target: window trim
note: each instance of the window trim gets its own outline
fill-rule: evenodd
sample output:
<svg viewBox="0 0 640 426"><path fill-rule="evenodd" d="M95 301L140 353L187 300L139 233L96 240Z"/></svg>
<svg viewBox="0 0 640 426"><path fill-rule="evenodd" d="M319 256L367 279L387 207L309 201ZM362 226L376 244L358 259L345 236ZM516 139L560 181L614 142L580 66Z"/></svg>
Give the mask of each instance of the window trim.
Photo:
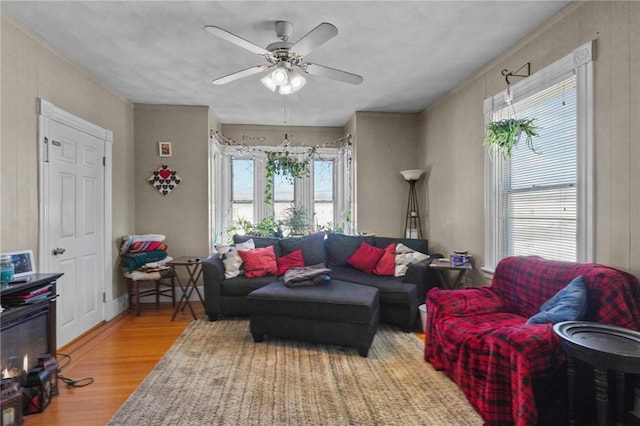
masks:
<svg viewBox="0 0 640 426"><path fill-rule="evenodd" d="M519 98L525 98L543 89L561 81L570 73L575 73L576 77L577 139L577 221L576 226L577 238L576 257L578 262L593 262L595 251L594 192L593 119L593 91L593 65L594 41L590 41L577 48L573 52L535 73L526 79L512 85L512 89L515 94L514 102ZM493 273L498 261L499 246L498 235L498 190L497 174L499 161L492 161L488 155L489 145L485 149L484 180L484 220L485 224L484 263L483 271ZM483 106L485 128L492 119L493 112L506 106L503 91L485 100Z"/></svg>

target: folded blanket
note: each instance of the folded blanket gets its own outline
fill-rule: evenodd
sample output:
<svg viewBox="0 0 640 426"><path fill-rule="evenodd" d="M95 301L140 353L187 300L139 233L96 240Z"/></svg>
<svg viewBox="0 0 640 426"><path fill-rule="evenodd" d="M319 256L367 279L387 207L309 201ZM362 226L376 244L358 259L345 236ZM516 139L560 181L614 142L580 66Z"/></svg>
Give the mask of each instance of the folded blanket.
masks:
<svg viewBox="0 0 640 426"><path fill-rule="evenodd" d="M170 265L165 265L173 260L173 259L170 255L159 261L149 262L145 264L140 268L138 269L145 270L163 268L163 269L170 268Z"/></svg>
<svg viewBox="0 0 640 426"><path fill-rule="evenodd" d="M329 279L328 274L331 270L327 268L307 267L294 267L286 271L284 275L284 284L288 287L296 287L318 285Z"/></svg>
<svg viewBox="0 0 640 426"><path fill-rule="evenodd" d="M154 251L135 253L127 253L122 257L121 262L121 267L125 268L129 271L132 271L150 262L160 261L167 257L166 251L158 250Z"/></svg>
<svg viewBox="0 0 640 426"><path fill-rule="evenodd" d="M132 243L128 250L129 253L142 252L149 251L162 250L166 251L168 247L166 243L158 241L137 241Z"/></svg>
<svg viewBox="0 0 640 426"><path fill-rule="evenodd" d="M321 275L311 279L295 281L290 281L285 283L286 286L290 288L299 287L303 287L314 286L319 285L325 283L329 279L329 275Z"/></svg>
<svg viewBox="0 0 640 426"><path fill-rule="evenodd" d="M165 240L165 235L159 234L142 234L140 235L127 235L123 237L123 242L120 250L120 254L123 255L127 252L133 243L140 241L157 241L161 242Z"/></svg>
<svg viewBox="0 0 640 426"><path fill-rule="evenodd" d="M143 272L138 270L130 271L123 269L124 276L134 281L156 281L163 278L169 278L174 276L174 270L170 268L165 270L160 271L148 272Z"/></svg>

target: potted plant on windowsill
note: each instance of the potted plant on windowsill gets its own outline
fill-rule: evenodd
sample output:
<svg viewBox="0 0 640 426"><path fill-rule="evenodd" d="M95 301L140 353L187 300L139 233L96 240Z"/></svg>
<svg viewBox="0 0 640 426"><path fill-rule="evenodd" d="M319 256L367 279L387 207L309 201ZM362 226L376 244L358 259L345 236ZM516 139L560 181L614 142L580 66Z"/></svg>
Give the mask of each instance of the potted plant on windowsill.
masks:
<svg viewBox="0 0 640 426"><path fill-rule="evenodd" d="M518 142L523 133L526 136L527 146L532 152L537 153L533 145L533 137L538 136L538 127L533 124L535 119L523 119L509 118L487 124L486 135L483 143L490 146L495 146L497 151L501 153L504 158L510 158L513 148Z"/></svg>
<svg viewBox="0 0 640 426"><path fill-rule="evenodd" d="M312 221L310 215L304 207L293 204L285 210L284 218L281 224L288 229L288 236L296 236L309 234L309 231L312 227L311 223Z"/></svg>

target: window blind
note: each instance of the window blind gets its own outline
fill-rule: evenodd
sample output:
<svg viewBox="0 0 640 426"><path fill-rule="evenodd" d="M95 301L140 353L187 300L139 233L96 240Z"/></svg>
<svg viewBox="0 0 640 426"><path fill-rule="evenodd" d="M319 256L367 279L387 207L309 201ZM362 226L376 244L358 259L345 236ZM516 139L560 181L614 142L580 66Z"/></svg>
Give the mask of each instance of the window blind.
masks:
<svg viewBox="0 0 640 426"><path fill-rule="evenodd" d="M517 255L537 255L549 259L575 261L577 254L577 134L576 77L572 74L565 79L514 103L493 113L494 120L514 117L521 118L536 118L534 123L538 128L539 136L532 139L536 153L530 151L523 136L509 158L505 159L498 155L494 160L502 162L498 166L498 228L499 258Z"/></svg>

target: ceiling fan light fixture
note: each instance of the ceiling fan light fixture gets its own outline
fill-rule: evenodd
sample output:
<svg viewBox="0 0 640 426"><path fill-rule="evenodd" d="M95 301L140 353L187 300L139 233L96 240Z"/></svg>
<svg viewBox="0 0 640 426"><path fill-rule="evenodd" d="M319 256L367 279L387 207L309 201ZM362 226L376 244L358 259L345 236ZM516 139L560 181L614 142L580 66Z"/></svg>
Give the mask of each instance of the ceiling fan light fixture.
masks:
<svg viewBox="0 0 640 426"><path fill-rule="evenodd" d="M306 79L301 75L292 71L290 76L289 77L289 81L294 91L294 92L302 88L306 83Z"/></svg>
<svg viewBox="0 0 640 426"><path fill-rule="evenodd" d="M290 83L285 85L281 85L278 90L281 95L288 95L294 92L294 90Z"/></svg>
<svg viewBox="0 0 640 426"><path fill-rule="evenodd" d="M274 71L272 71L271 76L273 82L277 85L281 85L286 84L288 80L289 68L281 61L276 67Z"/></svg>
<svg viewBox="0 0 640 426"><path fill-rule="evenodd" d="M266 75L261 80L262 84L268 89L273 92L277 90L280 95L288 95L294 93L300 89L306 84L306 80L303 76L295 72L286 62L281 62L276 65L275 69Z"/></svg>
<svg viewBox="0 0 640 426"><path fill-rule="evenodd" d="M277 86L273 81L271 77L271 74L266 74L261 80L262 84L268 89L273 92L275 92L277 88Z"/></svg>

